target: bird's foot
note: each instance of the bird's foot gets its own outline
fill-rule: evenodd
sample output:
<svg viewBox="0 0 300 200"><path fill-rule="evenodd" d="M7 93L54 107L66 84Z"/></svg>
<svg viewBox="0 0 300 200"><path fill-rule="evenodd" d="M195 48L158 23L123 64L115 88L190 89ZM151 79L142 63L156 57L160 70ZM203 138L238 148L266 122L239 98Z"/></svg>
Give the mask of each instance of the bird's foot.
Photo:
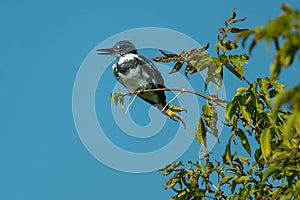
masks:
<svg viewBox="0 0 300 200"><path fill-rule="evenodd" d="M183 118L181 118L183 117L179 115L175 112L187 111L183 108L179 107L175 105L173 105L169 107L166 111L167 116L169 116L172 120L177 122L176 118L177 119L179 119L182 123L184 126L184 128L186 128L186 124Z"/></svg>
<svg viewBox="0 0 300 200"><path fill-rule="evenodd" d="M168 108L171 110L175 112L180 112L184 111L187 112L187 110L178 106L174 105L172 105Z"/></svg>

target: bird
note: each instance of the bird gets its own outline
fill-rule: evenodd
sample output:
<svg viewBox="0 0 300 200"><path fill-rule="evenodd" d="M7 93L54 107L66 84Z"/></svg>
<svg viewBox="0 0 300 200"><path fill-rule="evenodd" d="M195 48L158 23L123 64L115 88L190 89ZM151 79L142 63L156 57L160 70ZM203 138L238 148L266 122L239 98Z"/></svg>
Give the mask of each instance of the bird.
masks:
<svg viewBox="0 0 300 200"><path fill-rule="evenodd" d="M137 50L133 43L127 40L123 40L116 43L112 48L100 49L96 50L99 55L109 55L113 56L117 58L117 62L112 66L112 70L116 80L120 83L132 93L136 93L138 97L160 110L164 114L171 118L172 120L177 121L176 119L178 119L182 122L185 128L185 123L182 117L175 112L185 111L185 109L175 105L169 106L166 100L166 96L164 90L154 91L150 91L146 92L146 90L150 90L154 89L165 88L164 80L161 73L158 69L151 61L140 54L138 54Z"/></svg>

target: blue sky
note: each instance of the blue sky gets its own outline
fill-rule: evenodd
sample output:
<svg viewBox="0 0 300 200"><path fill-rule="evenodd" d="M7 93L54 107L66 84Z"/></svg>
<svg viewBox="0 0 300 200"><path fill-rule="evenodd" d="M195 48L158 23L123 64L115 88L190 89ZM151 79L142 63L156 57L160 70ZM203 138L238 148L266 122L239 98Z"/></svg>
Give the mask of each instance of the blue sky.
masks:
<svg viewBox="0 0 300 200"><path fill-rule="evenodd" d="M169 2L155 1L56 1L0 1L0 21L1 25L0 40L0 89L1 130L0 151L1 158L0 171L0 199L12 200L27 199L87 199L91 200L102 199L165 199L173 193L163 190L164 178L156 171L148 173L135 174L121 172L110 168L100 162L89 153L81 141L75 127L72 111L72 92L76 75L83 61L98 44L115 34L134 28L145 27L162 27L172 29L183 33L203 44L208 42L215 44L218 29L231 12L232 8L236 8L239 17L247 16L248 20L242 24L250 28L256 25L264 25L268 19L276 17L280 12L280 1L215 1L175 1ZM134 139L130 141L123 136L117 137L116 133L120 132L117 126L105 121L99 108L98 118L103 124L107 123L105 129L110 139L126 150L135 150L141 152L158 148L167 143L168 135L172 138L172 127L175 123L167 121L170 128L160 134L165 136L160 140L157 136L152 143ZM253 60L245 72L249 80L254 81L257 76L266 76L269 72L268 66L272 58L271 53L257 48L253 54ZM287 74L280 79L289 85L299 84L299 69L294 68L286 70ZM199 145L195 141L180 159L186 160L191 159L196 160L198 156ZM142 125L148 120L139 120L144 116L133 114L148 106L136 100L136 106L132 107L131 112L137 122ZM239 80L231 77L225 77L227 96L232 95L232 91ZM104 79L108 83L115 83L111 71L107 70ZM110 105L109 98L96 96L97 101ZM217 145L213 151L220 152L225 148ZM108 96L112 87L104 84ZM300 8L294 1L290 1L293 6Z"/></svg>

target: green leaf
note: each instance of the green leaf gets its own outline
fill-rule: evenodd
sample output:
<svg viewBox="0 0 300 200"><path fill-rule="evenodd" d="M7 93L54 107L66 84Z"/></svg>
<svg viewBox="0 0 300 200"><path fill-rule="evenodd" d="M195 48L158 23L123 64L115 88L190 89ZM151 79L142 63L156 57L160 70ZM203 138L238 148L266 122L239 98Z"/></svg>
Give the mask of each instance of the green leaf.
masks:
<svg viewBox="0 0 300 200"><path fill-rule="evenodd" d="M172 167L172 163L168 164L163 167L159 169L159 171L163 171L167 170L171 165ZM168 175L168 174L167 173L167 175Z"/></svg>
<svg viewBox="0 0 300 200"><path fill-rule="evenodd" d="M196 139L202 146L206 147L206 134L207 130L205 126L202 118L199 119L199 120L195 134L196 135Z"/></svg>
<svg viewBox="0 0 300 200"><path fill-rule="evenodd" d="M174 58L163 56L157 56L159 57L155 57L151 59L157 62L169 62L177 59L175 58Z"/></svg>
<svg viewBox="0 0 300 200"><path fill-rule="evenodd" d="M209 103L202 105L202 115L206 125L207 126L209 127L211 131L208 131L208 132L213 134L216 138L218 138L218 134L217 123L218 117L216 108L210 103Z"/></svg>
<svg viewBox="0 0 300 200"><path fill-rule="evenodd" d="M251 54L252 50L256 45L259 41L260 40L264 37L265 33L265 27L256 27L254 30L254 38L249 48L249 54Z"/></svg>
<svg viewBox="0 0 300 200"><path fill-rule="evenodd" d="M244 93L248 90L248 88L242 87L238 88L237 88L235 96L238 96Z"/></svg>
<svg viewBox="0 0 300 200"><path fill-rule="evenodd" d="M250 57L246 54L242 54L240 55L241 59L246 60L250 59L248 58Z"/></svg>
<svg viewBox="0 0 300 200"><path fill-rule="evenodd" d="M295 95L296 94L300 93L300 85L297 86L293 88L288 89L282 92L275 97L273 101L273 105L274 105L273 109L272 114L275 116L279 109L282 104L292 99Z"/></svg>
<svg viewBox="0 0 300 200"><path fill-rule="evenodd" d="M231 24L239 22L241 22L247 19L245 16L244 18L242 18L234 20L231 21Z"/></svg>
<svg viewBox="0 0 300 200"><path fill-rule="evenodd" d="M273 157L271 157L269 162L272 163L274 163L282 161L286 159L287 159L288 153L289 152L283 151L282 152L278 152L274 153L275 154L271 156Z"/></svg>
<svg viewBox="0 0 300 200"><path fill-rule="evenodd" d="M263 156L266 162L267 162L271 152L271 135L270 130L269 128L265 128L262 132L260 136L260 145Z"/></svg>
<svg viewBox="0 0 300 200"><path fill-rule="evenodd" d="M176 58L179 56L176 54L169 54L164 51L160 49L158 50L166 57Z"/></svg>
<svg viewBox="0 0 300 200"><path fill-rule="evenodd" d="M246 198L249 192L246 188L239 188L239 198L238 199L245 200L248 199Z"/></svg>
<svg viewBox="0 0 300 200"><path fill-rule="evenodd" d="M248 122L250 122L251 117L247 110L246 111L245 103L242 97L240 96L235 97L237 98L238 106L239 110L241 113L244 119Z"/></svg>
<svg viewBox="0 0 300 200"><path fill-rule="evenodd" d="M215 44L215 48L218 53L220 48L223 52L224 54L227 50L228 49L224 46L219 42Z"/></svg>
<svg viewBox="0 0 300 200"><path fill-rule="evenodd" d="M206 103L208 104L204 104L202 107L202 113L204 116L211 117L214 115L214 110L216 109L214 109L212 104L210 103Z"/></svg>
<svg viewBox="0 0 300 200"><path fill-rule="evenodd" d="M263 94L263 99L264 97L265 102L270 109L271 107L270 100L269 85L270 83L268 79L260 79L259 82L260 88Z"/></svg>
<svg viewBox="0 0 300 200"><path fill-rule="evenodd" d="M231 180L235 177L231 176L226 176L222 178L220 185L228 184L230 180Z"/></svg>
<svg viewBox="0 0 300 200"><path fill-rule="evenodd" d="M236 33L242 32L247 30L249 29L241 29L233 27L229 28L226 28L227 32Z"/></svg>
<svg viewBox="0 0 300 200"><path fill-rule="evenodd" d="M171 74L177 72L182 68L183 62L179 61L177 61L175 65L171 71L168 73Z"/></svg>
<svg viewBox="0 0 300 200"><path fill-rule="evenodd" d="M224 28L219 28L219 30L218 31L224 36L222 37L227 37L227 34ZM227 23L227 22L226 21L226 23Z"/></svg>
<svg viewBox="0 0 300 200"><path fill-rule="evenodd" d="M122 91L121 93L120 88L117 92L111 93L110 94L110 98L113 104L114 103L117 107L118 103L119 103L121 109L125 109L124 104L124 94L122 94Z"/></svg>
<svg viewBox="0 0 300 200"><path fill-rule="evenodd" d="M236 35L234 40L237 41L240 39L242 39L242 47L245 48L245 44L247 39L248 39L250 35L252 35L254 31L249 29L242 29L244 30L240 32Z"/></svg>
<svg viewBox="0 0 300 200"><path fill-rule="evenodd" d="M225 49L226 47L226 50L232 50L237 48L238 46L236 43L229 40L223 40L222 39L221 44Z"/></svg>
<svg viewBox="0 0 300 200"><path fill-rule="evenodd" d="M281 172L281 170L279 166L272 166L268 168L263 174L262 179L262 183L263 183L271 176L275 174L277 174Z"/></svg>
<svg viewBox="0 0 300 200"><path fill-rule="evenodd" d="M245 164L249 165L249 159L243 156L238 156L238 159L245 163Z"/></svg>
<svg viewBox="0 0 300 200"><path fill-rule="evenodd" d="M231 166L234 167L236 166L233 164L231 152L231 139L230 139L227 144L226 147L225 151L225 155L226 159Z"/></svg>
<svg viewBox="0 0 300 200"><path fill-rule="evenodd" d="M271 76L273 79L277 79L281 71L281 66L279 62L277 61L279 60L274 59L274 60L271 65L270 67L271 75Z"/></svg>
<svg viewBox="0 0 300 200"><path fill-rule="evenodd" d="M299 124L300 118L300 110L298 110L294 109L293 113L291 115L287 117L285 129L283 135L283 143L289 147L290 149L293 145L294 148L297 148L299 143L297 142L291 142L293 141L293 137L295 134L294 127ZM300 102L299 99L298 101Z"/></svg>
<svg viewBox="0 0 300 200"><path fill-rule="evenodd" d="M193 68L191 63L189 62L188 62L184 71L185 76L188 78L189 78L188 75L188 74L192 68Z"/></svg>
<svg viewBox="0 0 300 200"><path fill-rule="evenodd" d="M119 104L121 109L125 110L124 103L124 97L120 97L119 100Z"/></svg>
<svg viewBox="0 0 300 200"><path fill-rule="evenodd" d="M256 93L257 91L256 92L257 88L257 84L255 81L250 87L249 93L251 97L252 101L253 101L256 108L259 112L263 112L265 110L261 109L260 111L258 103L258 98Z"/></svg>
<svg viewBox="0 0 300 200"><path fill-rule="evenodd" d="M252 179L248 176L240 176L242 177L238 177L236 180L237 183L246 183L250 181Z"/></svg>
<svg viewBox="0 0 300 200"><path fill-rule="evenodd" d="M110 94L110 98L113 104L114 103L117 107L119 100L119 93L121 92L117 91L119 92L112 93Z"/></svg>
<svg viewBox="0 0 300 200"><path fill-rule="evenodd" d="M231 121L229 122L234 123L234 119L236 114L237 105L235 100L233 100L233 101L227 104L226 107L225 117L227 121Z"/></svg>
<svg viewBox="0 0 300 200"><path fill-rule="evenodd" d="M290 5L285 3L282 3L281 6L282 10L287 13L293 12L292 11L292 9Z"/></svg>
<svg viewBox="0 0 300 200"><path fill-rule="evenodd" d="M296 191L300 192L300 180L298 180L295 185L295 187Z"/></svg>
<svg viewBox="0 0 300 200"><path fill-rule="evenodd" d="M157 62L168 62L178 59L179 56L176 54L169 54L165 52L164 51L159 49L159 51L165 56L160 56L152 58L152 60L156 61Z"/></svg>
<svg viewBox="0 0 300 200"><path fill-rule="evenodd" d="M250 144L247 137L243 131L239 128L238 129L236 132L236 133L240 140L244 148L251 157L251 149Z"/></svg>
<svg viewBox="0 0 300 200"><path fill-rule="evenodd" d="M279 83L278 80L274 79L276 80L272 79L270 79L270 81L274 87L275 91L279 93L282 92L282 91L285 87L287 85Z"/></svg>
<svg viewBox="0 0 300 200"><path fill-rule="evenodd" d="M235 9L232 10L232 15L229 17L227 21L231 21L231 20L235 19L236 15Z"/></svg>
<svg viewBox="0 0 300 200"><path fill-rule="evenodd" d="M234 192L237 185L237 183L234 179L232 182L231 189L231 190L232 196ZM232 197L232 199L233 199L233 198Z"/></svg>
<svg viewBox="0 0 300 200"><path fill-rule="evenodd" d="M180 178L175 177L175 174L174 177L169 179L170 180L166 183L165 188L166 189L171 188L180 181Z"/></svg>
<svg viewBox="0 0 300 200"><path fill-rule="evenodd" d="M214 167L213 163L209 162L207 162L203 167L204 168L211 169L215 168Z"/></svg>
<svg viewBox="0 0 300 200"><path fill-rule="evenodd" d="M254 154L255 161L258 162L262 153L260 148L257 148Z"/></svg>
<svg viewBox="0 0 300 200"><path fill-rule="evenodd" d="M110 93L110 100L113 101L111 102L115 104L114 97L113 93Z"/></svg>
<svg viewBox="0 0 300 200"><path fill-rule="evenodd" d="M249 58L243 59L245 58L244 54L240 55L230 55L229 58L230 63L234 64L235 70L242 78L244 75L244 66L242 65L247 64L249 63L246 60Z"/></svg>

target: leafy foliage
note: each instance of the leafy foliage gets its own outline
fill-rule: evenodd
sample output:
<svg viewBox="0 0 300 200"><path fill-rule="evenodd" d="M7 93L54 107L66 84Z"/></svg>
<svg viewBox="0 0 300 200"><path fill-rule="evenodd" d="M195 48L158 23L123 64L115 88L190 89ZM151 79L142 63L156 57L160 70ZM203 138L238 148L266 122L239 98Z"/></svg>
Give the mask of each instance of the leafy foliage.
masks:
<svg viewBox="0 0 300 200"><path fill-rule="evenodd" d="M200 72L204 70L206 70L205 90L210 82L217 84L218 87L220 87L222 83L223 72L221 66L216 65L213 61L213 60L210 56L206 51L209 47L209 43L208 42L205 46L199 49L192 49L188 51L183 51L178 55L173 53L169 54L160 49L160 52L164 55L162 56L154 57L153 60L159 62L168 62L172 61L176 63L175 64L170 74L173 73L177 72L183 67L184 63L186 63L185 70L184 68L184 73L188 78L188 74L192 74Z"/></svg>
<svg viewBox="0 0 300 200"><path fill-rule="evenodd" d="M124 107L124 96L125 96L119 89L118 91L110 94L110 98L113 104L114 103L116 105L118 105L118 102L119 104L122 109L126 109Z"/></svg>
<svg viewBox="0 0 300 200"><path fill-rule="evenodd" d="M228 19L224 21L225 27L219 29L218 42L214 45L217 57L210 58L206 52L208 45L200 49L195 49L188 51L183 51L180 55L167 53L161 50L163 56L154 58L155 61L164 62L176 62L171 73L178 72L186 62L185 72L186 76L206 69L206 78L205 87L211 82L216 84L217 88L221 86L223 75L223 68L227 69L237 78L247 83L247 87L239 87L230 102L225 106L225 125L231 130L231 134L224 150L221 161L216 160L212 161L209 152L203 152L204 158L195 162L189 161L187 166L180 162L170 164L159 170L163 175L169 178L164 189L172 189L176 194L170 199L300 199L300 85L292 88L285 89L285 85L278 81L281 69L292 65L300 48L300 11L292 9L288 4L281 4L283 12L276 18L269 21L266 26L249 29L236 27L236 23L243 22L246 18L236 19L235 9ZM270 67L270 77L260 78L253 82L247 81L244 71L245 66L250 60L248 53L232 54L232 51L238 49L240 44L246 48L246 41L251 38L248 49L250 54L253 49L260 41L264 40L269 44L275 44L275 55ZM218 118L216 109L217 103L210 101L202 106L202 111L196 131L196 139L202 146L206 146L206 134L210 133L218 138L218 131L216 125ZM232 144L236 144L239 142L249 156L245 157L241 152L232 152ZM249 139L255 141L257 145L251 145Z"/></svg>
<svg viewBox="0 0 300 200"><path fill-rule="evenodd" d="M245 33L237 33L236 40L242 38L244 45L249 36L253 36L253 38L249 49L250 54L252 50L263 38L268 43L273 42L277 50L273 61L270 67L271 69L271 78L278 78L282 67L287 67L291 65L300 47L300 33L299 28L300 12L297 10L293 10L290 6L286 4L282 4L281 7L284 12L276 18L269 21L267 25L263 27L257 27L253 30L249 31ZM281 45L278 43L282 43Z"/></svg>

